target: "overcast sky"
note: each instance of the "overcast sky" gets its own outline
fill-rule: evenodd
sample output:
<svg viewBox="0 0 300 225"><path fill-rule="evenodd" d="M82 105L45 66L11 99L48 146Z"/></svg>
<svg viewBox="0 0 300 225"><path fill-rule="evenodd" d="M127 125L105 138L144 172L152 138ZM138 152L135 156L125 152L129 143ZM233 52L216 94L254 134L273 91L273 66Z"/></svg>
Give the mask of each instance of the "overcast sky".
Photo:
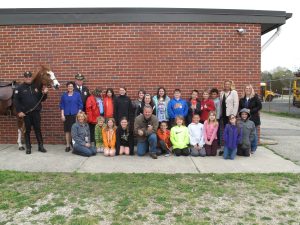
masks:
<svg viewBox="0 0 300 225"><path fill-rule="evenodd" d="M278 66L285 67L293 71L294 71L300 68L300 20L300 7L297 7L297 0L273 1L253 0L249 1L233 0L211 0L207 1L177 0L167 0L169 1L157 0L146 1L138 0L110 0L106 1L94 0L67 0L53 0L47 1L25 0L11 0L7 1L1 0L0 8L49 8L72 7L163 7L186 8L208 8L231 9L272 10L283 11L294 14L291 19L287 20L286 24L281 27L281 33L263 53L262 51L262 63L261 67L262 71L275 69ZM262 45L275 32L273 31L262 36Z"/></svg>

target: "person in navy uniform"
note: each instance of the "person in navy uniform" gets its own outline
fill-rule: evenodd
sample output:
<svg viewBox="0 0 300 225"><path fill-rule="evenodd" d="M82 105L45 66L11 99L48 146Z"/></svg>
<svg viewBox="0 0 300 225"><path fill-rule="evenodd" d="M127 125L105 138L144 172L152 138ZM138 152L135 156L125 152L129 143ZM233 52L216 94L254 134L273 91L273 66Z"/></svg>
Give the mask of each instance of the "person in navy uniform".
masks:
<svg viewBox="0 0 300 225"><path fill-rule="evenodd" d="M24 118L25 128L25 136L26 154L31 154L31 142L30 140L31 126L33 126L38 144L38 151L43 152L43 153L47 152L43 145L43 140L41 130L41 117L40 113L42 108L41 102L46 100L48 91L48 87L44 87L43 90L39 90L32 82L32 72L28 71L24 73L24 82L15 90L14 95L14 102L16 109L18 118Z"/></svg>
<svg viewBox="0 0 300 225"><path fill-rule="evenodd" d="M83 104L83 109L82 111L86 112L86 101L89 95L90 95L89 90L86 86L83 86L83 81L84 83L85 77L81 74L79 73L75 75L75 85L76 83L74 91L76 91L80 93Z"/></svg>

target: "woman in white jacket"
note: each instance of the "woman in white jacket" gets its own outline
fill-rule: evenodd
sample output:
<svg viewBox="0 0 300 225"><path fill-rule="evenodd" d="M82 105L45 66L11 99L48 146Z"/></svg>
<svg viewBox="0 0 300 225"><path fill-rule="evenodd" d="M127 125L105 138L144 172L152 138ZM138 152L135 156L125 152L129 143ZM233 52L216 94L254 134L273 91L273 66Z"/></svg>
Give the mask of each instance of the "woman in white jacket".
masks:
<svg viewBox="0 0 300 225"><path fill-rule="evenodd" d="M227 81L224 81L224 90L220 93L221 111L221 115L223 122L223 126L225 127L228 122L228 117L229 115L233 115L237 116L239 105L239 99L237 91L235 90L233 81L229 80L225 80Z"/></svg>

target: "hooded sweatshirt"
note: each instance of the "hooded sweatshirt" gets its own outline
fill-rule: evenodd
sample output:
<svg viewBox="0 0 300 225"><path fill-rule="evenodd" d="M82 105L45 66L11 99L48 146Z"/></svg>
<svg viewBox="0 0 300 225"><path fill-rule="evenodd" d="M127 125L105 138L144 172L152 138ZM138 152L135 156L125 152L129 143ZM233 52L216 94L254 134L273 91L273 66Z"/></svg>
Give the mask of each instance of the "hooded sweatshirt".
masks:
<svg viewBox="0 0 300 225"><path fill-rule="evenodd" d="M188 109L187 102L184 100L180 98L181 99L176 99L174 98L169 102L168 107L168 112L169 118L174 119L177 117L175 116L181 116L186 117L188 113Z"/></svg>
<svg viewBox="0 0 300 225"><path fill-rule="evenodd" d="M183 149L188 147L189 143L189 135L188 128L185 126L177 126L179 125L175 126L171 129L170 139L172 143L173 147L173 149Z"/></svg>
<svg viewBox="0 0 300 225"><path fill-rule="evenodd" d="M250 115L250 111L251 110L243 108L240 112L239 111L240 117L242 112L246 112L248 115L247 119L245 120L241 119L239 123L238 124L239 129L242 131L242 139L240 143L239 148L244 149L250 149L251 147L251 140L252 142L255 136L255 125L253 121L249 120Z"/></svg>

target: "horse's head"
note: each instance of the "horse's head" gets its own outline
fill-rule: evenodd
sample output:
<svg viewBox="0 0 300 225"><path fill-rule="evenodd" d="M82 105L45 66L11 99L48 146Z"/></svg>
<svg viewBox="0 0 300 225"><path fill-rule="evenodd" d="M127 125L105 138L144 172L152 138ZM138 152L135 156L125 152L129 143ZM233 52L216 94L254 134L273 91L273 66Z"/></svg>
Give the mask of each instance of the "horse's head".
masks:
<svg viewBox="0 0 300 225"><path fill-rule="evenodd" d="M53 73L50 69L47 73L52 81L52 86L54 89L58 89L60 85L60 84L57 79L54 73L54 71Z"/></svg>
<svg viewBox="0 0 300 225"><path fill-rule="evenodd" d="M58 89L60 85L58 81L55 76L54 72L53 72L49 69L43 66L42 65L41 70L38 71L34 79L35 81L35 82L39 83L44 86L51 87L55 88L53 89Z"/></svg>

